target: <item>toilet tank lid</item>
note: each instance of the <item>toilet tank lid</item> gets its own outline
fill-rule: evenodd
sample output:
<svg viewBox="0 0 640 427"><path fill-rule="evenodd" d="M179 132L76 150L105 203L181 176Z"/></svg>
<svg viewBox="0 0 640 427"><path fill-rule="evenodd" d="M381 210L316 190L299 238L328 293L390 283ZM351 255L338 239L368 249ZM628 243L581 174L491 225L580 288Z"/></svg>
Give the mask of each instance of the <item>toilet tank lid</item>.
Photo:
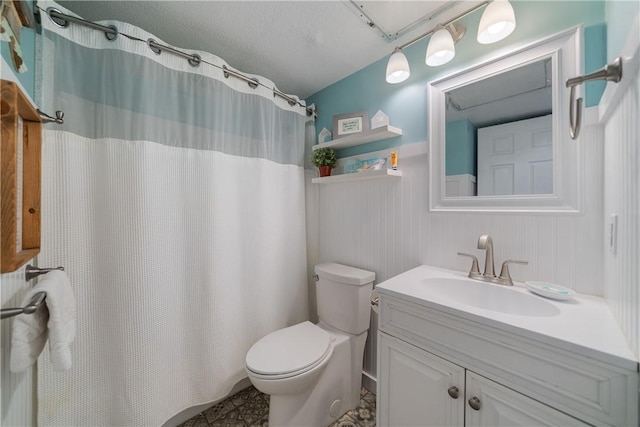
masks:
<svg viewBox="0 0 640 427"><path fill-rule="evenodd" d="M336 263L323 263L315 266L315 273L322 278L340 283L352 285L364 285L373 282L375 279L375 273L368 271L340 264Z"/></svg>

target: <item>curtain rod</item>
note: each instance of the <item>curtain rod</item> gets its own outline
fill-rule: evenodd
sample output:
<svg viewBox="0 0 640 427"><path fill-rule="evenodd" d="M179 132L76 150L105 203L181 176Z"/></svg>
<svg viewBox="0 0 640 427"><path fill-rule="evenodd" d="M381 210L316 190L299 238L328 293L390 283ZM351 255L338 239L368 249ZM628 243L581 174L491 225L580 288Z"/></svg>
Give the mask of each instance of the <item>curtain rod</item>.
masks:
<svg viewBox="0 0 640 427"><path fill-rule="evenodd" d="M45 10L36 5L34 13L39 17L39 11L45 12L54 24L62 28L68 27L70 21L71 22L96 30L104 32L106 38L110 41L115 40L120 34L132 40L146 43L154 53L159 54L163 51L185 58L192 67L198 67L202 62L222 70L225 78L231 76L246 81L250 87L254 89L261 86L272 91L274 97L278 96L284 99L291 106L299 105L305 109L307 116L317 117L317 109L308 107L302 104L297 100L285 94L274 87L271 88L263 84L256 78L249 77L224 65L222 67L204 60L197 54L188 54L172 47L160 44L152 39L145 40L119 32L116 26L105 26L86 20L76 17L64 14L55 8L50 7Z"/></svg>

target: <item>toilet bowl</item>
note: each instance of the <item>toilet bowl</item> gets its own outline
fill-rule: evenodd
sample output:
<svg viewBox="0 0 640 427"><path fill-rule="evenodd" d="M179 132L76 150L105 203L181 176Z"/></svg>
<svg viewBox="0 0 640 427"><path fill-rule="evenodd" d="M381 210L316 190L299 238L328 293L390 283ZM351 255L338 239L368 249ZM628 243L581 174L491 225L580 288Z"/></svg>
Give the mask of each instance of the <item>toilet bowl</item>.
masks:
<svg viewBox="0 0 640 427"><path fill-rule="evenodd" d="M246 368L254 386L264 393L271 395L276 395L286 393L299 393L316 383L331 359L333 352L330 335L326 331L307 321L302 323L277 331L263 338L251 348L246 357Z"/></svg>
<svg viewBox="0 0 640 427"><path fill-rule="evenodd" d="M246 357L246 370L249 378L256 388L270 396L269 426L327 426L341 415L359 404L363 354L369 325L370 311L369 295L375 278L374 273L334 263L316 265L316 290L320 322L316 325L307 321L274 332L262 338L251 347Z"/></svg>

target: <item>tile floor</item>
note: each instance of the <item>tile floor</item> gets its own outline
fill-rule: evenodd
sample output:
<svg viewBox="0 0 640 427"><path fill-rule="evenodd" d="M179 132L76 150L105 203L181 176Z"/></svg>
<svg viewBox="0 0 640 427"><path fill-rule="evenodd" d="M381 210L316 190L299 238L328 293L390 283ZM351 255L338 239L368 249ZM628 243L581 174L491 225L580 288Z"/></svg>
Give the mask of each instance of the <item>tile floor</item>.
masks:
<svg viewBox="0 0 640 427"><path fill-rule="evenodd" d="M218 403L182 424L181 427L268 427L269 396L262 393L251 386ZM330 427L375 427L376 395L362 387L360 405L354 410L349 411L333 423Z"/></svg>

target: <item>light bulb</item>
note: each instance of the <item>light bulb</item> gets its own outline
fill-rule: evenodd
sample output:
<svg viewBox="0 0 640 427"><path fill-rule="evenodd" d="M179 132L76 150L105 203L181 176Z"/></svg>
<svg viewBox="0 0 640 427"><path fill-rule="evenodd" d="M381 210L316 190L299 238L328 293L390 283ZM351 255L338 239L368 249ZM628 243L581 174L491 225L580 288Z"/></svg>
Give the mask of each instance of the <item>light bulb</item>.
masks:
<svg viewBox="0 0 640 427"><path fill-rule="evenodd" d="M404 54L400 48L396 48L393 53L389 59L386 70L386 81L392 84L399 83L405 81L410 75L410 70L407 58Z"/></svg>
<svg viewBox="0 0 640 427"><path fill-rule="evenodd" d="M455 48L453 39L450 32L446 28L441 28L433 34L429 42L426 54L425 63L430 66L437 66L442 65L452 60L455 56Z"/></svg>
<svg viewBox="0 0 640 427"><path fill-rule="evenodd" d="M488 44L500 41L505 38L513 32L516 26L515 15L513 8L508 0L495 0L487 6L481 18L478 30L477 41L482 44Z"/></svg>

